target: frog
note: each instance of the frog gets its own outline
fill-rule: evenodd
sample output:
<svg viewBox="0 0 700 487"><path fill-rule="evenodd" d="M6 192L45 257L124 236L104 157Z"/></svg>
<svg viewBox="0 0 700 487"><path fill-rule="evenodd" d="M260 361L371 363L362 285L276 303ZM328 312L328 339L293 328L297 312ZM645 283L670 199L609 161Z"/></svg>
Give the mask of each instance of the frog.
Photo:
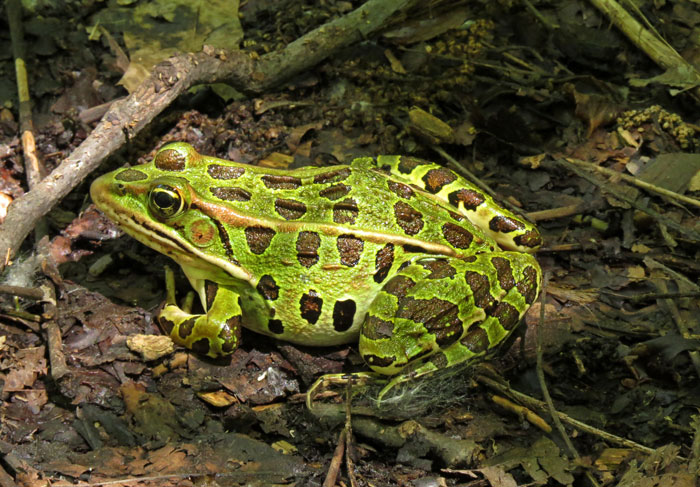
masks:
<svg viewBox="0 0 700 487"><path fill-rule="evenodd" d="M411 156L358 157L348 164L282 169L250 165L200 154L189 143L177 142L162 146L149 163L119 169L96 178L90 188L91 199L102 212L136 240L173 259L180 266L201 304L202 313L177 303L173 279L166 281L166 300L156 320L175 343L212 359L232 354L239 345L242 327L291 343L312 346L356 345L371 374L387 379L381 396L400 383L485 356L511 334L541 292L542 271L534 255L543 242L536 226L496 203L490 195L457 173L439 164Z"/></svg>

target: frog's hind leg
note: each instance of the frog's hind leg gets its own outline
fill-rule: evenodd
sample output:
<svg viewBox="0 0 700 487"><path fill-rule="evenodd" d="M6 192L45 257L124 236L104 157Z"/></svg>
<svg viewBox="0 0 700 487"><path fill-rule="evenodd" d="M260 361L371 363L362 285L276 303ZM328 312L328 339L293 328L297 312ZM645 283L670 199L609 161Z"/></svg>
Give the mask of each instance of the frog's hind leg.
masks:
<svg viewBox="0 0 700 487"><path fill-rule="evenodd" d="M501 342L510 334L537 296L541 278L541 271L534 257L528 254L504 251L477 255L465 260L453 258L425 258L408 265L389 280L372 303L361 331L359 345L362 357L375 372L394 376L380 393L380 398L398 384L419 376L477 358Z"/></svg>
<svg viewBox="0 0 700 487"><path fill-rule="evenodd" d="M503 249L532 253L536 251L542 244L541 236L535 226L496 203L491 196L468 180L451 170L435 163L407 156L379 156L374 163L380 170L388 171L392 178L421 189L430 197L462 214L496 241Z"/></svg>

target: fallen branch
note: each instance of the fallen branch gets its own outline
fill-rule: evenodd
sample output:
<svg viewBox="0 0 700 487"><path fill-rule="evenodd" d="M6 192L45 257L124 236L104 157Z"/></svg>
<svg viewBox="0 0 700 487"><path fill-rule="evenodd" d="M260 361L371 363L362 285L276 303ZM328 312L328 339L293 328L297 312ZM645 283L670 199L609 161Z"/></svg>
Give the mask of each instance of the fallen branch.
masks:
<svg viewBox="0 0 700 487"><path fill-rule="evenodd" d="M0 254L6 258L0 262L0 271L6 266L39 219L43 216L106 158L120 148L128 137L132 138L181 94L195 84L225 82L242 92L250 94L260 93L280 84L297 74L314 66L340 49L363 39L383 27L394 14L413 5L417 0L368 0L364 5L346 15L321 26L291 43L283 49L263 56L256 61L243 51L229 52L207 49L195 54L187 54L171 58L156 66L153 73L130 96L114 103L91 134L49 175L34 188L11 204L5 221L0 228Z"/></svg>

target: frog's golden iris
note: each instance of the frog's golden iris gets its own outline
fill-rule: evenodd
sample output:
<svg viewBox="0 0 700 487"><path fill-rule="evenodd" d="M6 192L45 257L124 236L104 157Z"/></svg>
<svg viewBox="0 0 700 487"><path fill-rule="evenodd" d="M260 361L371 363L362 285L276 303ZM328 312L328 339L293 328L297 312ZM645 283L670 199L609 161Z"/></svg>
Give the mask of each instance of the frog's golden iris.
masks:
<svg viewBox="0 0 700 487"><path fill-rule="evenodd" d="M390 156L356 159L346 166L276 170L242 164L200 155L189 144L174 143L160 149L151 163L108 173L94 181L90 194L98 207L139 241L173 258L182 267L207 312L195 315L177 305L173 290L169 288L167 304L157 318L176 343L213 357L231 353L238 344L241 326L287 341L307 345L334 345L359 340L360 355L375 372L396 376L392 384L480 356L506 338L539 294L541 269L531 254L542 244L536 228L504 209L463 178L439 165L410 157Z"/></svg>

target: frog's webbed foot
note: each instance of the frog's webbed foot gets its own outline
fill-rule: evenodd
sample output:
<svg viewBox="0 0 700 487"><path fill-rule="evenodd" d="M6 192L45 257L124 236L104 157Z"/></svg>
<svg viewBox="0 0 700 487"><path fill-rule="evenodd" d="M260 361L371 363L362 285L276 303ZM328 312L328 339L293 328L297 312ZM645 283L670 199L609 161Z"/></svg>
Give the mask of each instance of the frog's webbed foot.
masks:
<svg viewBox="0 0 700 487"><path fill-rule="evenodd" d="M369 384L376 383L383 383L387 381L386 377L380 374L373 372L358 372L354 373L346 374L341 373L337 374L326 374L318 378L307 391L306 396L306 405L309 410L313 409L313 401L319 392L319 388L324 389L331 385L345 385L351 382L353 386L359 386L362 388Z"/></svg>
<svg viewBox="0 0 700 487"><path fill-rule="evenodd" d="M183 346L200 354L215 358L229 355L234 351L238 344L241 331L241 311L238 294L225 286L209 281L206 282L206 303L202 303L207 313L201 314L191 314L194 293L189 292L182 305L178 306L176 299L174 275L170 268L166 268L166 304L158 315L157 320L161 327L176 344Z"/></svg>

